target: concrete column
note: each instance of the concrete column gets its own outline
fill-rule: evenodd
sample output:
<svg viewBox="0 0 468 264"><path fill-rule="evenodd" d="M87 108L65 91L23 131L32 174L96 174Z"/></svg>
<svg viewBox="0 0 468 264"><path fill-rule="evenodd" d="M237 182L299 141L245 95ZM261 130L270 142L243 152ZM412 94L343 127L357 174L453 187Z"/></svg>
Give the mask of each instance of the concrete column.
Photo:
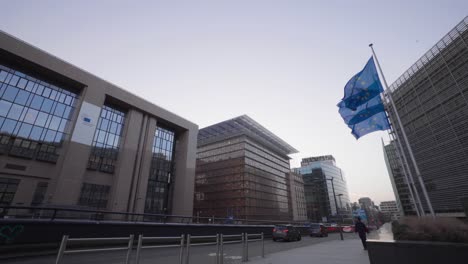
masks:
<svg viewBox="0 0 468 264"><path fill-rule="evenodd" d="M134 183L135 178L134 172L137 164L138 152L138 148L142 147L139 141L141 136L144 135L144 117L142 113L132 109L127 112L124 125L125 128L120 147L118 159L117 168L114 175L114 179L112 187L109 208L111 211L126 212L131 192L132 183Z"/></svg>
<svg viewBox="0 0 468 264"><path fill-rule="evenodd" d="M34 179L28 178L22 178L17 188L17 190L11 204L13 206L30 206L32 201L36 186L39 181Z"/></svg>
<svg viewBox="0 0 468 264"><path fill-rule="evenodd" d="M197 145L198 127L195 127L178 136L176 147L175 168L175 175L174 190L172 199L172 210L170 213L174 215L180 215L193 216L194 185L195 175L196 153Z"/></svg>
<svg viewBox="0 0 468 264"><path fill-rule="evenodd" d="M135 187L133 209L132 211L135 213L144 213L145 201L150 170L151 166L152 154L152 147L154 139L154 135L156 130L157 123L155 118L149 117L148 120L148 124L146 128L147 132L145 138L142 148L141 162L137 170L137 178Z"/></svg>
<svg viewBox="0 0 468 264"><path fill-rule="evenodd" d="M56 183L50 186L52 196L51 205L76 205L78 201L81 190L84 175L86 171L92 143L100 112L105 100L105 94L96 92L101 87L87 87L83 92L83 100L76 110L79 112L74 124L68 147L64 154L64 158Z"/></svg>

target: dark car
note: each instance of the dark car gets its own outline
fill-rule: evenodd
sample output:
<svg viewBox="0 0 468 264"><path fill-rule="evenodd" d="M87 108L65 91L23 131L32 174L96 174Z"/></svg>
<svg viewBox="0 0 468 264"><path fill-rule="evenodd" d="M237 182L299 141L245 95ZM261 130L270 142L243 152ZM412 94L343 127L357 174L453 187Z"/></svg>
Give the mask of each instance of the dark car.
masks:
<svg viewBox="0 0 468 264"><path fill-rule="evenodd" d="M318 223L312 223L309 228L310 236L324 237L328 237L328 232L326 227L325 226L325 225Z"/></svg>
<svg viewBox="0 0 468 264"><path fill-rule="evenodd" d="M295 227L291 225L275 225L273 229L273 231L272 235L273 241L281 240L286 241L291 241L295 240L300 241L301 239L301 235L298 229Z"/></svg>

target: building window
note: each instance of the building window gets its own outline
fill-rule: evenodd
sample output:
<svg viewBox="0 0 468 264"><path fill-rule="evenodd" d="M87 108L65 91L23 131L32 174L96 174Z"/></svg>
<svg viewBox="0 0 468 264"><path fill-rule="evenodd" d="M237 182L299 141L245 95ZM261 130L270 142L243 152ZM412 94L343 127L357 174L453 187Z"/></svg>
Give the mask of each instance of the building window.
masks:
<svg viewBox="0 0 468 264"><path fill-rule="evenodd" d="M119 151L119 145L125 118L125 113L109 106L103 106L93 141L92 150L88 163L88 169L93 170L99 170L99 171L112 174L115 169L115 165Z"/></svg>
<svg viewBox="0 0 468 264"><path fill-rule="evenodd" d="M20 181L19 179L1 178L0 179L0 206L10 206L11 203L15 195L18 186Z"/></svg>
<svg viewBox="0 0 468 264"><path fill-rule="evenodd" d="M152 150L153 155L152 157L150 173L145 204L145 213L167 213L168 209L168 205L169 193L173 179L174 167L173 161L175 142L175 132L164 128L158 127L155 133Z"/></svg>
<svg viewBox="0 0 468 264"><path fill-rule="evenodd" d="M48 184L47 182L39 182L36 187L31 204L31 206L38 206L42 204L44 200Z"/></svg>
<svg viewBox="0 0 468 264"><path fill-rule="evenodd" d="M66 134L66 128L69 123L77 97L75 93L66 90L36 79L32 77L4 66L0 64L0 154L7 154L14 156L51 162L56 163L58 156L56 151L61 145Z"/></svg>
<svg viewBox="0 0 468 264"><path fill-rule="evenodd" d="M108 197L110 190L110 186L85 183L83 183L79 200L78 205L83 206L100 209L107 207Z"/></svg>

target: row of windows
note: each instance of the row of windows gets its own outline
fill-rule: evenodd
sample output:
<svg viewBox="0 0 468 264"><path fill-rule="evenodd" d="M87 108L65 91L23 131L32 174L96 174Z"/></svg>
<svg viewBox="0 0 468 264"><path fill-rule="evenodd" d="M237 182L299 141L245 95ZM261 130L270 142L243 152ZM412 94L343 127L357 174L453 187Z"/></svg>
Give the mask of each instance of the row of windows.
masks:
<svg viewBox="0 0 468 264"><path fill-rule="evenodd" d="M126 113L105 105L102 108L93 140L92 145L92 150L88 162L88 169L93 170L99 170L99 171L112 174L115 169L115 165L119 151L119 146Z"/></svg>
<svg viewBox="0 0 468 264"><path fill-rule="evenodd" d="M0 206L10 206L12 202L18 188L20 181L19 179L15 179L0 177ZM48 182L38 182L35 189L31 203L31 206L38 206L42 204L45 197L45 194L48 186Z"/></svg>
<svg viewBox="0 0 468 264"><path fill-rule="evenodd" d="M175 144L175 132L161 127L157 127L154 137L152 149L153 155L148 183L145 205L145 213L166 213L169 209L167 208L170 190L172 181L171 177L174 173L174 165L172 161L173 160Z"/></svg>
<svg viewBox="0 0 468 264"><path fill-rule="evenodd" d="M66 90L36 79L32 77L0 65L0 143L2 152L10 155L28 158L51 162L56 162L58 156L56 153L57 147L60 146L66 135L66 129L72 114L77 96L75 93Z"/></svg>

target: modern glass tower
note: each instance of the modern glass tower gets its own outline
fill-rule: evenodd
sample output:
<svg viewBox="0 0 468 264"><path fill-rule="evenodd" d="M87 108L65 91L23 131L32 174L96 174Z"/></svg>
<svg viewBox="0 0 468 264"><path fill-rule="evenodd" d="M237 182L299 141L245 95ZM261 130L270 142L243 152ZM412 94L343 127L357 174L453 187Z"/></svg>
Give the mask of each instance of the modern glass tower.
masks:
<svg viewBox="0 0 468 264"><path fill-rule="evenodd" d="M297 153L295 149L249 117L244 115L199 130L196 173L194 214L201 216L211 216L241 219L278 220L290 221L292 212L289 203L288 185L287 174L290 170L288 154Z"/></svg>
<svg viewBox="0 0 468 264"><path fill-rule="evenodd" d="M310 221L321 222L326 218L328 220L341 220L341 218L351 218L351 206L345 177L343 172L340 168L336 166L335 160L332 155L304 158L301 163L301 167L294 170L303 176L308 218ZM333 193L333 186L335 190L336 198ZM333 179L333 185L332 187L331 179ZM338 206L338 211L337 213L336 203Z"/></svg>
<svg viewBox="0 0 468 264"><path fill-rule="evenodd" d="M468 17L466 17L425 54L398 79L391 85L390 90L413 152L435 213L440 216L452 216L461 217L465 216L461 200L468 196L468 67ZM395 131L400 139L403 139L401 129L396 121L395 110L388 104L387 109ZM425 199L421 197L422 202L426 212L429 212ZM410 164L412 175L416 175L411 162ZM402 144L408 158L409 154L404 144ZM422 194L421 188L418 193Z"/></svg>

